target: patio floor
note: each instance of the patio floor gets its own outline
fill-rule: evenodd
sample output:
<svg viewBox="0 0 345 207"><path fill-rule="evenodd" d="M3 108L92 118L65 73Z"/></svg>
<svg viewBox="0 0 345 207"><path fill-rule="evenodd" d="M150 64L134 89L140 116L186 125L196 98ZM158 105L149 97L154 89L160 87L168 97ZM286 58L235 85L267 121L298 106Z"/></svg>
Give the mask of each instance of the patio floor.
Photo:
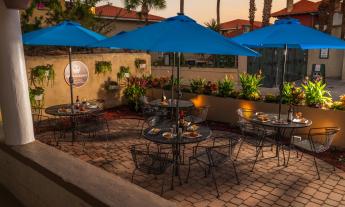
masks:
<svg viewBox="0 0 345 207"><path fill-rule="evenodd" d="M321 176L321 180L316 179L316 173L312 161L312 157L306 154L300 162L296 157L296 153L292 151L292 157L288 167L278 167L276 158L262 160L256 164L254 172L250 172L253 163L254 155L254 148L248 145L244 145L237 162L240 181L240 185L236 184L233 172L230 163L216 170L217 180L221 194L219 199L216 198L216 191L210 176L205 178L202 170L196 165L192 166L191 176L188 184L184 183L180 187L176 181L175 190L170 190L170 185L166 181L165 191L163 197L177 203L181 206L193 206L197 207L206 206L301 206L345 206L345 180L339 177L345 177L345 173L338 169L332 174L332 166L318 159ZM100 140L87 141L84 149L82 141L77 142L73 145L69 142L61 142L57 148L78 158L119 176L130 181L132 171L134 167L129 149L132 144L146 143L148 142L139 136L140 128L137 120L130 119L110 120L111 136L111 140L108 144L104 140ZM154 193L159 194L162 180L160 178L156 179L154 177L138 173L135 177L134 183ZM55 145L52 139L52 133L46 132L38 135L38 139L45 143ZM239 135L231 132L226 132L214 130L213 135L224 135L224 133L235 137ZM272 157L274 154L270 149L266 149L264 153L264 158ZM183 166L181 170L183 181L187 173L187 166ZM186 157L190 155L190 150L187 150ZM165 176L171 176L169 171Z"/></svg>

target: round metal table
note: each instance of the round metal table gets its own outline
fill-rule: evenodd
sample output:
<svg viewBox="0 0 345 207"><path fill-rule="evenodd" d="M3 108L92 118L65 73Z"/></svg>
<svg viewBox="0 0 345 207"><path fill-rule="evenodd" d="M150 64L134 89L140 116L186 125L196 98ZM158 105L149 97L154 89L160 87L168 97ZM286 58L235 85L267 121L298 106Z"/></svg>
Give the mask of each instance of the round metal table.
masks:
<svg viewBox="0 0 345 207"><path fill-rule="evenodd" d="M268 121L263 122L258 119L256 113L251 116L247 117L242 117L251 123L253 124L260 125L266 128L270 128L275 130L276 132L275 136L276 148L276 156L278 159L278 166L280 165L279 156L279 148L284 146L283 139L285 137L290 137L289 144L289 153L287 163L285 160L284 149L282 148L283 150L283 154L284 164L286 167L288 163L290 158L290 153L292 144L294 141L294 137L293 135L295 130L298 129L306 128L312 125L312 121L307 119L306 120L306 121L302 123L298 122L292 122L278 123L272 120L277 120L278 114L264 114L268 116ZM287 114L281 115L281 120L287 120L287 115L285 115ZM288 136L283 136L287 134L288 132Z"/></svg>
<svg viewBox="0 0 345 207"><path fill-rule="evenodd" d="M177 100L175 99L171 100L171 102L168 100L166 104L162 104L162 101L159 99L157 99L150 102L149 103L150 105L155 107L170 108L176 108L177 106ZM179 100L179 108L190 108L194 107L194 105L192 101L184 100Z"/></svg>
<svg viewBox="0 0 345 207"><path fill-rule="evenodd" d="M171 132L171 128L173 127L173 122L169 121L164 121L159 125L154 127L150 127L144 130L143 135L144 138L152 142L159 144L163 144L170 145L172 146L173 162L173 171L172 178L171 187L173 190L174 184L174 176L179 176L180 174L179 170L180 168L181 147L182 145L199 143L211 137L212 133L211 129L207 127L203 126L198 126L197 130L196 130L200 135L199 137L193 138L189 138L185 137L181 134L180 137L175 136L174 138L168 139L163 136L164 131L165 132ZM158 133L154 134L149 132L154 128L157 128L161 130Z"/></svg>

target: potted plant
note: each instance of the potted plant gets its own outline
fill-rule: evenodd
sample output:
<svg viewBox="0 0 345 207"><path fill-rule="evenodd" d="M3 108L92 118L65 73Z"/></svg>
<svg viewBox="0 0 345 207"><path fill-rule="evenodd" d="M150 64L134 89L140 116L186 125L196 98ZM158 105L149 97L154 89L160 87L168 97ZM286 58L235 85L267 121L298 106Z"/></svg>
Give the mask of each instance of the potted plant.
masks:
<svg viewBox="0 0 345 207"><path fill-rule="evenodd" d="M35 67L31 68L30 79L32 84L35 86L44 84L44 80L45 82L46 80L48 85L50 81L52 84L55 78L55 72L53 68L53 65L49 64L45 65L39 65Z"/></svg>
<svg viewBox="0 0 345 207"><path fill-rule="evenodd" d="M311 81L308 79L306 79L302 86L305 92L305 100L307 105L313 107L322 108L329 104L332 100L330 93L330 92L325 89L326 88L326 84L321 80Z"/></svg>
<svg viewBox="0 0 345 207"><path fill-rule="evenodd" d="M141 69L142 70L146 69L146 60L142 59L135 59L135 65L137 69Z"/></svg>
<svg viewBox="0 0 345 207"><path fill-rule="evenodd" d="M112 70L112 65L111 61L97 61L95 65L95 73L98 74L102 74L100 73L104 74L108 72L111 72Z"/></svg>
<svg viewBox="0 0 345 207"><path fill-rule="evenodd" d="M226 75L224 79L225 80L219 81L218 82L218 91L217 95L223 97L229 97L233 91L234 89L234 84L232 80L230 80Z"/></svg>
<svg viewBox="0 0 345 207"><path fill-rule="evenodd" d="M108 80L107 82L106 80L105 86L105 90L108 92L113 92L119 90L120 87L117 81L113 81L109 79Z"/></svg>
<svg viewBox="0 0 345 207"><path fill-rule="evenodd" d="M120 70L117 74L117 77L119 81L120 81L125 78L129 78L130 76L130 70L129 66L125 67L126 66L122 66L121 65Z"/></svg>
<svg viewBox="0 0 345 207"><path fill-rule="evenodd" d="M141 79L136 77L133 77L129 79L129 83L128 85L124 91L124 95L128 102L129 108L137 112L140 108L141 102L141 97L145 96L146 92L146 83L147 83L145 79Z"/></svg>
<svg viewBox="0 0 345 207"><path fill-rule="evenodd" d="M34 88L29 88L29 94L30 102L32 106L36 106L41 102L42 102L44 94L44 89L41 87L36 87Z"/></svg>
<svg viewBox="0 0 345 207"><path fill-rule="evenodd" d="M260 94L259 87L261 86L261 82L263 79L263 75L262 77L261 72L257 73L259 74L250 74L244 73L240 74L240 81L242 89L241 96L243 98L249 100L259 100L260 98Z"/></svg>
<svg viewBox="0 0 345 207"><path fill-rule="evenodd" d="M201 78L197 79L195 79L191 80L190 85L191 91L194 93L202 94L206 84L207 84L206 80Z"/></svg>

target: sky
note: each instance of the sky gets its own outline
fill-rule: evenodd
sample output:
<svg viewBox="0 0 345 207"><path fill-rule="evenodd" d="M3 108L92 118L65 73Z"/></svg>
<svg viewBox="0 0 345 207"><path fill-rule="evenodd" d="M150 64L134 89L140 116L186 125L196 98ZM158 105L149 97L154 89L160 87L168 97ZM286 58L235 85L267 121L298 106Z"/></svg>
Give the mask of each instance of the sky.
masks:
<svg viewBox="0 0 345 207"><path fill-rule="evenodd" d="M185 14L191 17L201 23L209 22L212 18L216 18L216 0L185 0ZM248 19L249 0L221 0L221 22L229 21L235 19ZM151 13L157 15L165 17L169 17L174 16L179 12L179 4L180 0L167 0L167 8L163 10L156 11L152 11ZM286 7L286 0L273 0L272 12L277 11ZM263 1L265 0L256 0L257 8L256 16L256 20L261 21L262 17ZM103 2L110 2L117 6L123 7L123 0L106 0ZM297 0L294 1L297 2ZM311 1L317 1L313 0Z"/></svg>

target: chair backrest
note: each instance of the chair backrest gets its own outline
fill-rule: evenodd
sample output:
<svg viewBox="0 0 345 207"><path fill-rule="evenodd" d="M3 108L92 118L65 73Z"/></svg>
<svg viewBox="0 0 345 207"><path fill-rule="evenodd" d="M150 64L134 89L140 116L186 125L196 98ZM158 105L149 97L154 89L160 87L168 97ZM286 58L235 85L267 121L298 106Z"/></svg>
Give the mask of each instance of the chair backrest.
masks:
<svg viewBox="0 0 345 207"><path fill-rule="evenodd" d="M321 137L325 138L321 141L322 147L323 148L319 149L319 152L323 152L329 149L331 146L333 142L335 137L340 130L340 128L336 127L324 127L320 128L314 128L310 129L309 136L314 137Z"/></svg>
<svg viewBox="0 0 345 207"><path fill-rule="evenodd" d="M223 162L227 160L228 159L223 159L226 157L230 159L232 155L232 152L234 152L235 148L239 142L239 140L235 139L229 139L229 143L225 144L216 145L212 146L206 148L206 152L208 157L209 163L212 165L217 165L219 161ZM219 158L219 155L223 155L220 157L223 157L222 160L218 160L217 158Z"/></svg>

